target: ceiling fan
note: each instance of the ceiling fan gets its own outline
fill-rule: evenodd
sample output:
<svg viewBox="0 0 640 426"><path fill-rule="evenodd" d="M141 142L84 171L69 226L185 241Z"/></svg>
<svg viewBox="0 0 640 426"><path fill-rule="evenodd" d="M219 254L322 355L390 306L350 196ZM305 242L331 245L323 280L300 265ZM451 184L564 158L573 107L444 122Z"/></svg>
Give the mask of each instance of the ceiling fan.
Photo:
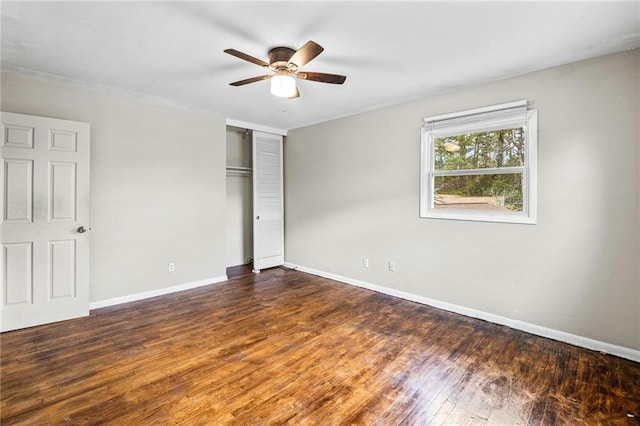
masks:
<svg viewBox="0 0 640 426"><path fill-rule="evenodd" d="M269 51L269 63L234 49L227 49L223 52L258 65L273 73L229 83L233 86L240 86L264 80L271 79L271 93L276 96L293 99L300 96L295 80L300 79L318 82L337 84L343 84L347 76L315 72L304 72L299 69L317 56L325 49L313 41L309 41L296 51L287 47L275 47Z"/></svg>

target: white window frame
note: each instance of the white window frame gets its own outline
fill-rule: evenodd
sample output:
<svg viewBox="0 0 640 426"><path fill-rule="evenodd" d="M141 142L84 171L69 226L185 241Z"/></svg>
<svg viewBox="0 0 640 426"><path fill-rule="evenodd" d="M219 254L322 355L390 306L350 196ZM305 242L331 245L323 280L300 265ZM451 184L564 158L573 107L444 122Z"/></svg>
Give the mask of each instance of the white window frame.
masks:
<svg viewBox="0 0 640 426"><path fill-rule="evenodd" d="M425 124L422 129L421 146L420 212L420 218L426 218L477 221L528 224L537 224L537 109L527 109L527 101L523 100L499 105L425 118ZM434 138L507 128L514 125L521 126L524 121L525 139L525 166L488 169L480 169L441 171L434 171ZM434 208L434 182L436 176L449 176L492 174L502 174L505 173L523 173L523 212L470 210ZM515 117L510 117L508 112L526 109ZM448 123L445 129L438 130L436 123Z"/></svg>

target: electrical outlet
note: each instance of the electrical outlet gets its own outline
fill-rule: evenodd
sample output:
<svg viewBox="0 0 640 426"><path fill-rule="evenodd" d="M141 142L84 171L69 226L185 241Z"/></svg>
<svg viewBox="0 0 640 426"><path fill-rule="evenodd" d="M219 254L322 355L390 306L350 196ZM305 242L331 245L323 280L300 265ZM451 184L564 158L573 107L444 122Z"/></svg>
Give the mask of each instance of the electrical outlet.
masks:
<svg viewBox="0 0 640 426"><path fill-rule="evenodd" d="M368 258L364 258L363 261L363 267L365 268L369 268L369 260Z"/></svg>
<svg viewBox="0 0 640 426"><path fill-rule="evenodd" d="M388 264L388 270L392 272L394 272L396 269L396 265L394 261L389 261Z"/></svg>
<svg viewBox="0 0 640 426"><path fill-rule="evenodd" d="M175 270L175 263L171 262L169 263L168 264L168 272L174 272Z"/></svg>

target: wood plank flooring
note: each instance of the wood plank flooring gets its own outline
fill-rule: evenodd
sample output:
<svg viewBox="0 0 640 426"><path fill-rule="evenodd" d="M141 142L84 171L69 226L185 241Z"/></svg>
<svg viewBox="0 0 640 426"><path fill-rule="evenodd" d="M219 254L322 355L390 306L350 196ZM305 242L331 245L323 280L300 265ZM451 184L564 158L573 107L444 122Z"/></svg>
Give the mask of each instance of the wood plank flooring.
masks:
<svg viewBox="0 0 640 426"><path fill-rule="evenodd" d="M96 424L126 425L171 424L200 425L236 424L491 425L640 425L640 364L561 343L295 271L276 268L255 275L243 269L234 269L228 282L138 302L95 310L86 318L1 334L1 420L3 425Z"/></svg>

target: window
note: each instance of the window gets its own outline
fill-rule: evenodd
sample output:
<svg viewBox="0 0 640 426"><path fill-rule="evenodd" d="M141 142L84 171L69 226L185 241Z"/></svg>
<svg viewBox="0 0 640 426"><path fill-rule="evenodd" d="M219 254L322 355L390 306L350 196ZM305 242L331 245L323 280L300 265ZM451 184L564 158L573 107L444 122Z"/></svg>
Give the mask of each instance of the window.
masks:
<svg viewBox="0 0 640 426"><path fill-rule="evenodd" d="M420 217L431 218L536 224L537 110L527 110L526 100L486 108L426 118L422 133L422 152Z"/></svg>

